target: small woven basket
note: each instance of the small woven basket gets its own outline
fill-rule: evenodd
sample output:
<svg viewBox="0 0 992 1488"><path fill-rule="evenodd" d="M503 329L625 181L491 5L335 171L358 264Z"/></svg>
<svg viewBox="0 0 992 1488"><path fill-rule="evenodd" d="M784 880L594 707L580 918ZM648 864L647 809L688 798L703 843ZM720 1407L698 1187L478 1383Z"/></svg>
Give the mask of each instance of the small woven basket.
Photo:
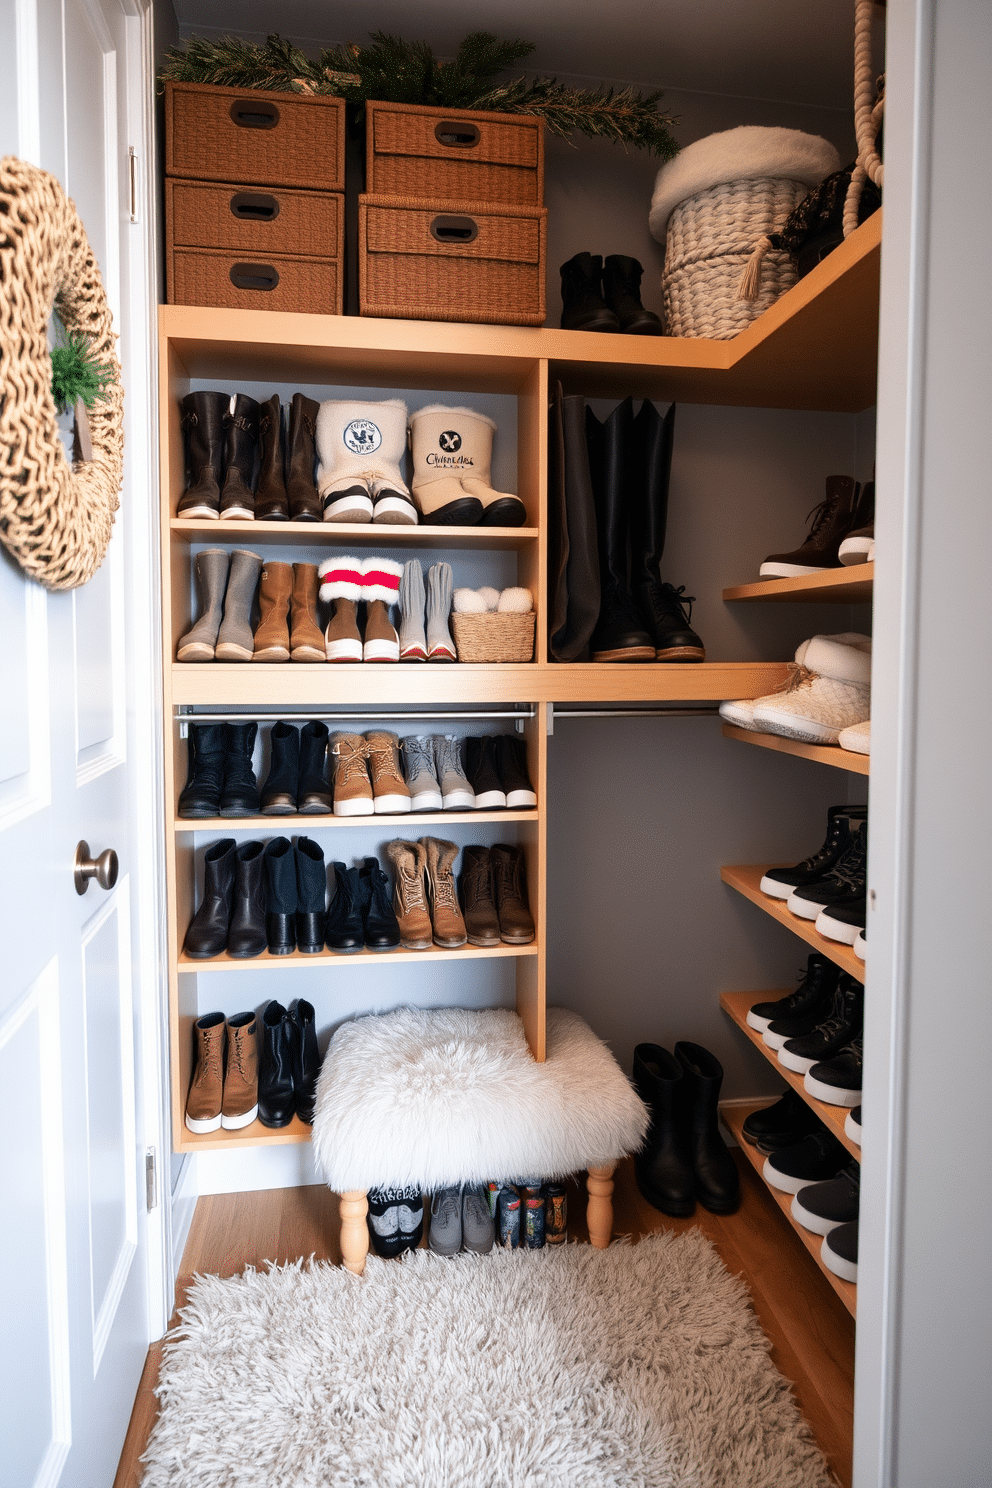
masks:
<svg viewBox="0 0 992 1488"><path fill-rule="evenodd" d="M662 284L666 334L671 336L720 339L734 338L796 282L796 267L787 252L769 251L763 259L760 288L756 299L739 299L738 290L757 241L781 228L795 206L809 193L809 186L799 180L761 177L719 184L685 199L674 209L668 223Z"/></svg>
<svg viewBox="0 0 992 1488"><path fill-rule="evenodd" d="M523 663L531 661L534 650L536 614L532 611L525 614L507 612L467 613L452 613L451 623L459 661L469 663Z"/></svg>

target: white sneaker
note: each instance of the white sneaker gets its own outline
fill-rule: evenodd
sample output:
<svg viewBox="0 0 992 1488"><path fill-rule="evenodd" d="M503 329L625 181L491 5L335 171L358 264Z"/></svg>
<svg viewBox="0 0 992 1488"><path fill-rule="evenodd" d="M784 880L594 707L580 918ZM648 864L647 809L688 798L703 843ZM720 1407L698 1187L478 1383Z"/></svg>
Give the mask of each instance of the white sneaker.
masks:
<svg viewBox="0 0 992 1488"><path fill-rule="evenodd" d="M791 680L788 690L757 701L753 720L759 730L816 744L835 744L842 729L868 720L870 716L870 685L871 641L869 637L839 637L815 636L809 642L803 661Z"/></svg>
<svg viewBox="0 0 992 1488"><path fill-rule="evenodd" d="M754 712L758 704L769 701L776 695L772 694L755 699L746 699L720 702L719 715L728 723L750 731L760 731L759 726L754 720ZM806 640L800 644L795 654L795 663L797 667L802 665L810 640Z"/></svg>
<svg viewBox="0 0 992 1488"><path fill-rule="evenodd" d="M870 754L870 719L843 729L838 736L838 743L840 747L846 750L866 755Z"/></svg>

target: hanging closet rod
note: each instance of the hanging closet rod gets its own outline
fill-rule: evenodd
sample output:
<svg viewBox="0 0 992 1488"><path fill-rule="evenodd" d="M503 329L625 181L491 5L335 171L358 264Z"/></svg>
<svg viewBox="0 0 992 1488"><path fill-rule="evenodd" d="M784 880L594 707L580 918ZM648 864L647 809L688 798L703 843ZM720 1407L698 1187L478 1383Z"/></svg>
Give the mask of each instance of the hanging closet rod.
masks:
<svg viewBox="0 0 992 1488"><path fill-rule="evenodd" d="M718 714L719 702L692 705L668 704L649 705L620 708L607 706L586 708L576 708L554 704L547 704L547 731L549 735L553 734L555 721L568 718L599 719L636 718L661 718L711 716Z"/></svg>

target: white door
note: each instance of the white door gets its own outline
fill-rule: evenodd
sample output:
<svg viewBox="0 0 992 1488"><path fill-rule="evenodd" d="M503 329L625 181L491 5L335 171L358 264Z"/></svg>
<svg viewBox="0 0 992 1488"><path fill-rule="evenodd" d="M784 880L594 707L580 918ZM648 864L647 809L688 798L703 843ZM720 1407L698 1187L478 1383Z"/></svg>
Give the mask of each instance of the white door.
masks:
<svg viewBox="0 0 992 1488"><path fill-rule="evenodd" d="M145 1146L159 1146L156 1110L157 956L147 928L154 899L157 852L151 830L158 786L150 747L154 685L148 642L151 626L147 507L151 504L147 293L148 211L132 211L130 146L137 146L140 168L147 170L147 20L129 0L0 0L0 150L33 161L56 175L75 201L101 268L124 363L127 457L122 506L108 558L90 583L70 593L52 594L27 581L4 550L0 563L0 715L0 860L1 864L0 1088L6 1116L0 1150L0 1252L4 1282L0 1344L0 1481L12 1488L110 1488L155 1318L149 1290L149 1253L158 1267L162 1206L146 1211ZM119 854L120 876L109 891L92 882L82 897L74 888L73 859L81 839L95 856L110 847Z"/></svg>

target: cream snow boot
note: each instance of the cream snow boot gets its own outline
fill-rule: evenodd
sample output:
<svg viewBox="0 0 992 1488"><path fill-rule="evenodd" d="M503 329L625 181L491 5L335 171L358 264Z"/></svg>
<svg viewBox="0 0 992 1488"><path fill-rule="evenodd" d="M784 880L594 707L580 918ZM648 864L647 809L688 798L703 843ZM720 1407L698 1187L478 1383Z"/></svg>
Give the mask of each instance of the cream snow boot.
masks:
<svg viewBox="0 0 992 1488"><path fill-rule="evenodd" d="M759 700L754 709L754 724L759 730L811 743L836 744L840 731L870 718L870 689L871 643L868 637L849 638L818 636L811 639L788 690Z"/></svg>
<svg viewBox="0 0 992 1488"><path fill-rule="evenodd" d="M762 731L754 718L755 709L761 704L773 702L779 695L793 687L797 668L802 668L807 651L814 637L802 642L795 652L795 666L786 680L774 693L756 698L723 701L718 709L721 718L737 727L753 731ZM870 655L870 639L856 633L839 633L833 636L819 638L868 649Z"/></svg>
<svg viewBox="0 0 992 1488"><path fill-rule="evenodd" d="M417 525L417 513L399 468L406 448L407 405L400 399L391 399L378 402L340 401L330 400L321 402L316 424L316 442L319 461L317 481L325 522L383 523L393 525Z"/></svg>
<svg viewBox="0 0 992 1488"><path fill-rule="evenodd" d="M483 525L520 526L526 521L526 508L516 495L495 491L490 484L491 454L496 425L489 417L469 408L430 405L412 414L410 424L414 471L412 492L424 520L443 525Z"/></svg>

